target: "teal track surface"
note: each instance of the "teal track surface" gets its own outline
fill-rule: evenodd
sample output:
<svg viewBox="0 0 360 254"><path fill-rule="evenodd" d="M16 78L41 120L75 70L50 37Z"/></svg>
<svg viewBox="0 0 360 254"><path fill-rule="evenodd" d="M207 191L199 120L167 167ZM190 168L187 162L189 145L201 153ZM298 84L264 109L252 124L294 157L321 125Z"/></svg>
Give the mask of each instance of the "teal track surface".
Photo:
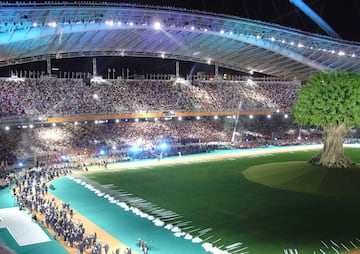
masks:
<svg viewBox="0 0 360 254"><path fill-rule="evenodd" d="M142 239L148 243L149 249L149 254L182 254L186 253L197 254L202 254L206 252L199 243L194 243L183 238L178 238L170 231L162 227L155 226L152 222L147 219L139 217L130 211L126 211L122 208L115 204L110 203L106 198L100 197L83 186L66 177L64 177L52 182L56 189L50 192L60 199L70 203L73 208L126 245L134 250L138 251L139 249L136 244L138 238Z"/></svg>

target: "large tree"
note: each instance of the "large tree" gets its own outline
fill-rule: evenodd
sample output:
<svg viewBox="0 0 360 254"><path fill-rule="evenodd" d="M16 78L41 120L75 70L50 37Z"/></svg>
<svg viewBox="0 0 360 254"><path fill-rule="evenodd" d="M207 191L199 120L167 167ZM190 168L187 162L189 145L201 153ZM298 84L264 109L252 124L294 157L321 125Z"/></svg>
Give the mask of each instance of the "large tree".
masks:
<svg viewBox="0 0 360 254"><path fill-rule="evenodd" d="M322 151L311 159L312 164L321 165L330 168L346 168L351 167L354 163L344 154L343 143L345 135L351 128L360 127L360 74L352 74L342 71L336 71L332 72L322 72L312 75L307 82L301 89L299 93L293 109L293 115L296 123L303 125L312 125L323 129L323 147Z"/></svg>

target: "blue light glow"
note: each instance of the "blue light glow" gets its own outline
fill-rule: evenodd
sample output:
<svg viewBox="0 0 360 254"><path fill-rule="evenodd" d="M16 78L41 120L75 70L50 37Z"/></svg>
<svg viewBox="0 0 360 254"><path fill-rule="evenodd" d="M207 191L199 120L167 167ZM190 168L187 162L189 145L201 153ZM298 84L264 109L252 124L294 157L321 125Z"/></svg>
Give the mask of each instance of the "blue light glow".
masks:
<svg viewBox="0 0 360 254"><path fill-rule="evenodd" d="M141 147L138 145L133 145L132 147L131 145L130 151L134 153L137 153L141 151Z"/></svg>
<svg viewBox="0 0 360 254"><path fill-rule="evenodd" d="M161 150L166 150L168 147L167 143L161 143L160 142L159 147Z"/></svg>

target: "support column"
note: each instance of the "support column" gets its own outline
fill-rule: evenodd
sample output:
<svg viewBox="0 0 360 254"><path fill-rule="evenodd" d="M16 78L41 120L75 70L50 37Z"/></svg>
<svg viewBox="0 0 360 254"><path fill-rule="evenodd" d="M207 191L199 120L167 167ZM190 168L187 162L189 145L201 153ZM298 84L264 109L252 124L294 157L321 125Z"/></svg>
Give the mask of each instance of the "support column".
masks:
<svg viewBox="0 0 360 254"><path fill-rule="evenodd" d="M51 75L51 60L50 56L48 56L46 57L47 65L47 75Z"/></svg>
<svg viewBox="0 0 360 254"><path fill-rule="evenodd" d="M176 78L179 78L180 77L179 72L179 61L176 61Z"/></svg>
<svg viewBox="0 0 360 254"><path fill-rule="evenodd" d="M219 80L218 68L218 64L215 64L215 80Z"/></svg>
<svg viewBox="0 0 360 254"><path fill-rule="evenodd" d="M96 76L97 74L96 60L95 56L92 60L93 70L93 76Z"/></svg>

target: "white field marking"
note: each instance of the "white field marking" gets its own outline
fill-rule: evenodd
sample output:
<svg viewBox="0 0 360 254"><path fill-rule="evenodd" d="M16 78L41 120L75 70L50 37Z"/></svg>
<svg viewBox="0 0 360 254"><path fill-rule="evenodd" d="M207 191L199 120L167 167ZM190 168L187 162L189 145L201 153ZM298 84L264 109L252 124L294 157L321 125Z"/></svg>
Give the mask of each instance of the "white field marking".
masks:
<svg viewBox="0 0 360 254"><path fill-rule="evenodd" d="M214 236L211 236L207 237L207 238L202 241L205 242L212 238Z"/></svg>
<svg viewBox="0 0 360 254"><path fill-rule="evenodd" d="M332 249L338 254L339 254L338 250L333 246L331 246Z"/></svg>
<svg viewBox="0 0 360 254"><path fill-rule="evenodd" d="M351 245L355 248L358 248L351 240L349 241Z"/></svg>
<svg viewBox="0 0 360 254"><path fill-rule="evenodd" d="M226 245L226 249L233 249L238 247L242 245L244 243L238 242L235 243L227 246Z"/></svg>
<svg viewBox="0 0 360 254"><path fill-rule="evenodd" d="M347 251L350 251L344 243L341 243L342 247Z"/></svg>
<svg viewBox="0 0 360 254"><path fill-rule="evenodd" d="M321 243L328 249L329 249L328 245L322 240L321 239Z"/></svg>
<svg viewBox="0 0 360 254"><path fill-rule="evenodd" d="M201 234L205 234L213 230L212 228L208 228L204 229L198 232Z"/></svg>
<svg viewBox="0 0 360 254"><path fill-rule="evenodd" d="M247 249L249 247L244 246L246 247L244 247L233 252L234 253L241 251L243 251Z"/></svg>
<svg viewBox="0 0 360 254"><path fill-rule="evenodd" d="M180 227L188 225L193 221L186 221L178 224L175 225L179 227Z"/></svg>
<svg viewBox="0 0 360 254"><path fill-rule="evenodd" d="M218 242L221 241L221 238L219 238L213 242L211 243L214 244Z"/></svg>
<svg viewBox="0 0 360 254"><path fill-rule="evenodd" d="M274 154L256 154L258 155L254 155L248 156L248 158L252 158L263 157L270 156L274 156Z"/></svg>
<svg viewBox="0 0 360 254"><path fill-rule="evenodd" d="M332 240L330 240L331 243L338 248L339 248L339 245Z"/></svg>
<svg viewBox="0 0 360 254"><path fill-rule="evenodd" d="M109 189L115 186L113 185L115 184L104 184L106 185L102 185L102 187Z"/></svg>

